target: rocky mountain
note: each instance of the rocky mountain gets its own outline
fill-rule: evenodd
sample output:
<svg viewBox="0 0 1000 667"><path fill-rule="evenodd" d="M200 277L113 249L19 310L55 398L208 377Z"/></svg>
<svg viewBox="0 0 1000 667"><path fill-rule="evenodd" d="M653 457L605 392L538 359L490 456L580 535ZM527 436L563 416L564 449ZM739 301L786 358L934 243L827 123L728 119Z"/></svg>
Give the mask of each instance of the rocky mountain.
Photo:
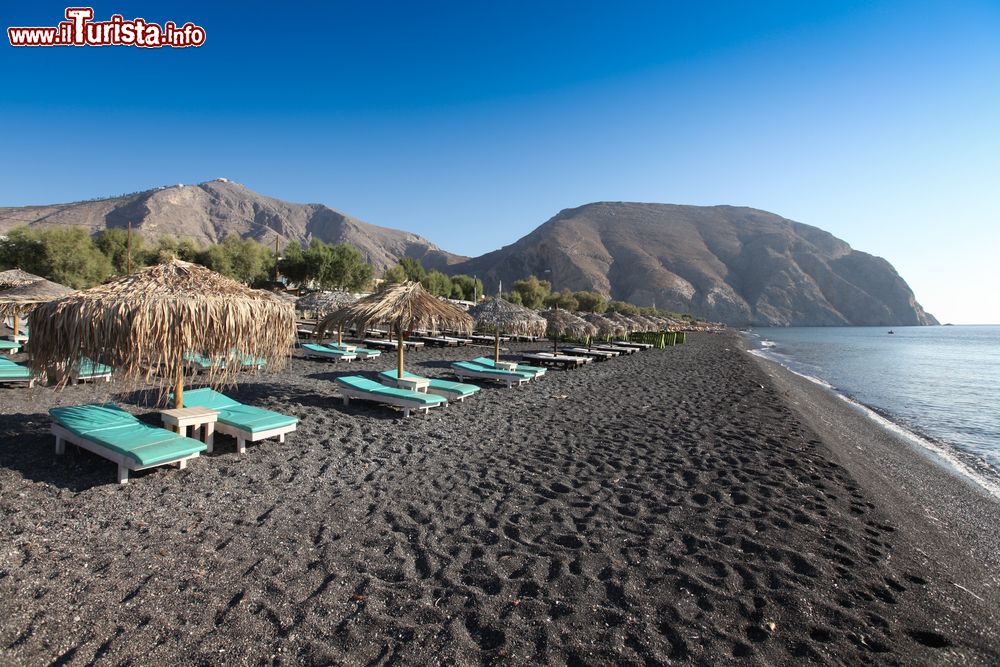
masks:
<svg viewBox="0 0 1000 667"><path fill-rule="evenodd" d="M0 208L0 234L18 225L40 226L73 225L86 227L93 232L112 227L125 227L130 223L146 237L154 239L164 234L180 237L187 236L201 243L222 241L229 233L273 244L277 235L282 246L291 241L306 242L313 238L332 243L346 242L358 248L379 271L393 265L403 256L419 258L428 268L441 268L466 258L448 253L420 236L404 231L375 226L319 204L295 204L259 194L224 178L196 185L180 185L160 188L118 197L66 204L9 208Z"/></svg>
<svg viewBox="0 0 1000 667"><path fill-rule="evenodd" d="M847 243L822 230L760 210L728 206L701 207L659 204L601 202L563 211L512 245L450 267L450 271L475 274L487 281L487 288L531 274L550 280L556 289L595 290L617 299L683 312L735 325L811 326L834 325L904 325L937 324L936 320L924 311L903 279L886 260L852 249Z"/></svg>
<svg viewBox="0 0 1000 667"><path fill-rule="evenodd" d="M218 242L233 233L268 243L318 239L328 242L346 242L358 247L379 272L407 255L421 260L426 268L437 268L450 274L467 273L483 278L490 291L531 274L551 280L556 289L595 290L616 299L682 312L735 325L896 325L937 323L919 304L907 284L886 260L856 250L825 231L760 210L728 206L701 207L659 204L601 202L563 211L512 245L473 259L451 254L416 234L372 225L319 204L297 204L263 196L225 178L196 185L166 187L119 197L59 205L0 208L0 234L14 226L81 225L95 232L108 227L125 227L128 223L151 239L163 234L187 236L201 242Z"/></svg>

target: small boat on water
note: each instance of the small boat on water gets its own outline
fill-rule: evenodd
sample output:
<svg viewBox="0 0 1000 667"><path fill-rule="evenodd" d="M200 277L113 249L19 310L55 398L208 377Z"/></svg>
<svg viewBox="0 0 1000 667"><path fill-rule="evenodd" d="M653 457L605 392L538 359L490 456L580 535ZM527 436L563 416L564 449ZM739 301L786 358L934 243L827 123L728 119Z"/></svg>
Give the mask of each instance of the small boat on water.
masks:
<svg viewBox="0 0 1000 667"><path fill-rule="evenodd" d="M893 335L895 332L893 330L889 330L888 333L889 335Z"/></svg>

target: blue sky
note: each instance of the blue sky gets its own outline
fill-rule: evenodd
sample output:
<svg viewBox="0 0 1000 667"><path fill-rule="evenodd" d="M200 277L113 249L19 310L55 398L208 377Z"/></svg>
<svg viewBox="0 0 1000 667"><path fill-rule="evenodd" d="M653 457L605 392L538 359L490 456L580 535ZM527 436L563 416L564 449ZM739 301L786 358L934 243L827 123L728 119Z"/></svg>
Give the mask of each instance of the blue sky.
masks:
<svg viewBox="0 0 1000 667"><path fill-rule="evenodd" d="M18 49L0 45L0 110L5 158L0 169L0 206L60 202L226 176L264 194L294 201L323 203L370 222L415 231L454 253L478 254L515 241L562 209L600 200L747 205L822 227L861 249L890 259L926 307L946 322L1000 322L1000 230L1000 2L834 2L400 2L196 3L100 2L93 4L98 20L117 13L158 23L191 21L206 28L207 42L198 49L74 48ZM1 25L56 25L66 4L8 1L0 10Z"/></svg>

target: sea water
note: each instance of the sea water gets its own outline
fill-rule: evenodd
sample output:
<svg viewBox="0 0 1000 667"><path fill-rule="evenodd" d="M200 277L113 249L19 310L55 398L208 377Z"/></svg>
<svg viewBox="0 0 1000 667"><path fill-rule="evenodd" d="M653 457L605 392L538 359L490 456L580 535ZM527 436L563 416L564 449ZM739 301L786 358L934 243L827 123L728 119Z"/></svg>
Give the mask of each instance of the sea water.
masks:
<svg viewBox="0 0 1000 667"><path fill-rule="evenodd" d="M870 409L923 440L989 489L1000 489L1000 326L938 326L924 327L769 328L752 330L746 336L754 353L777 362L798 373L823 382L846 397Z"/></svg>

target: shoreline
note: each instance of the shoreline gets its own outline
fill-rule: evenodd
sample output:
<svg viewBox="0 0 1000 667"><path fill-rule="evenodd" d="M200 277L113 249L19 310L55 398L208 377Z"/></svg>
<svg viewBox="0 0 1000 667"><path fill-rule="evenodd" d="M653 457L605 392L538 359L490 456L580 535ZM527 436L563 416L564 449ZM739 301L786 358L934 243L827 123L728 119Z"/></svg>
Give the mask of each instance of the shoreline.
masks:
<svg viewBox="0 0 1000 667"><path fill-rule="evenodd" d="M240 457L230 439L217 437L215 452L179 469L137 472L124 488L115 484L112 464L74 448L55 458L45 408L124 397L105 385L0 391L0 571L0 657L16 663L310 664L689 664L996 664L1000 659L998 596L975 538L975 512L985 508L969 489L924 472L916 456L842 414L849 405L751 357L733 333L690 335L687 344L557 372L513 390L488 386L466 402L403 421L386 409L361 402L340 405L333 378L385 369L393 363L324 363L295 357L284 371L252 376L228 393L238 400L301 418L299 429L286 440L255 443ZM484 349L426 349L406 355L411 371L441 378L452 360L477 356ZM929 496L945 510L925 518L914 479L938 479L953 496ZM901 492L875 473L908 473ZM545 349L547 344L511 344L514 352ZM129 407L153 424L151 408Z"/></svg>
<svg viewBox="0 0 1000 667"><path fill-rule="evenodd" d="M933 539L926 540L926 547L951 557L972 556L970 564L982 570L983 582L967 582L973 591L982 585L981 597L994 600L1000 608L1000 534L995 529L1000 523L1000 501L975 475L958 468L956 464L924 443L925 439L861 403L844 395L828 384L818 382L765 357L747 352L748 356L759 364L803 421L819 434L834 456L863 486L879 498L883 509L901 519L918 522L928 536L950 542L946 548Z"/></svg>

